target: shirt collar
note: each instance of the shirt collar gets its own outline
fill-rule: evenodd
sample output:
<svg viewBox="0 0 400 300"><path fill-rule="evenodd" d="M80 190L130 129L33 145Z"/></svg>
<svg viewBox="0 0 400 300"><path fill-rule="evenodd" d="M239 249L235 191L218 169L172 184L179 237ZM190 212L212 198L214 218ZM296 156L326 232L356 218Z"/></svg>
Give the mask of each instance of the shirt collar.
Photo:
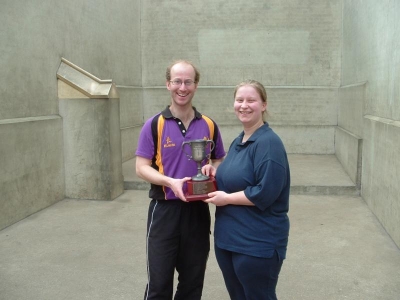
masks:
<svg viewBox="0 0 400 300"><path fill-rule="evenodd" d="M264 122L264 125L263 125L255 131L245 143L243 143L243 145L247 143L253 142L260 136L265 132L268 130L269 130L269 126L268 122ZM241 141L244 135L244 131L242 131L238 138L239 138L240 142Z"/></svg>
<svg viewBox="0 0 400 300"><path fill-rule="evenodd" d="M163 116L163 117L167 119L174 118L171 112L169 106L170 108L169 104L161 113ZM201 119L202 118L202 114L196 110L196 109L193 105L192 109L193 108L195 114L195 118L197 119Z"/></svg>

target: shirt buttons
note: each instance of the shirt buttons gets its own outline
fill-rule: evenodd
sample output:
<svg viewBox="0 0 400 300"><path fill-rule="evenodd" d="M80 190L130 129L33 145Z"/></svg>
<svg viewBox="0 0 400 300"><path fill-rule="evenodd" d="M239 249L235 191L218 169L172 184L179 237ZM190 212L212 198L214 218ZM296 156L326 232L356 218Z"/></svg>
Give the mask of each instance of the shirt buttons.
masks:
<svg viewBox="0 0 400 300"><path fill-rule="evenodd" d="M182 130L183 133L187 132L185 131L187 130Z"/></svg>

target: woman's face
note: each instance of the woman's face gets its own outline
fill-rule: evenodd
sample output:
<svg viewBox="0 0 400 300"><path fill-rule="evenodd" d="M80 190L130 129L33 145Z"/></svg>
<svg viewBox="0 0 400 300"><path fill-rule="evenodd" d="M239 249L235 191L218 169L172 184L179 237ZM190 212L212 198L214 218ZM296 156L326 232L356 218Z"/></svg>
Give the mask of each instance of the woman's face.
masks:
<svg viewBox="0 0 400 300"><path fill-rule="evenodd" d="M263 122L263 113L266 109L266 103L263 102L259 94L255 88L250 85L244 85L237 90L234 103L234 107L235 113L238 118L246 127L250 127Z"/></svg>

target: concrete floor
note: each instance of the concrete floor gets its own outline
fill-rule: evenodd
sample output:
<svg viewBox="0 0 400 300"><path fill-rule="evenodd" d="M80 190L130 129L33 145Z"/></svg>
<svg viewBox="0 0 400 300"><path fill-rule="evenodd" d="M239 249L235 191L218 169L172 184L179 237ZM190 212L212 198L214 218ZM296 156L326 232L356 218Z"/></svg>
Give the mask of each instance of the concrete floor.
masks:
<svg viewBox="0 0 400 300"><path fill-rule="evenodd" d="M126 190L124 194L113 201L99 201L66 199L23 220L5 229L0 232L0 300L22 300L121 299L142 299L146 281L145 232L148 201L147 190ZM308 300L335 299L389 300L400 299L400 251L359 196L348 194L326 195L325 194L292 194L290 210L291 227L287 257L283 265L277 290L279 300ZM322 178L337 186L351 185L333 156L320 157L290 156L293 185L327 186L329 182L322 182ZM204 300L229 299L212 248L207 270L203 295ZM322 166L329 166L328 171ZM213 215L214 207L210 206Z"/></svg>

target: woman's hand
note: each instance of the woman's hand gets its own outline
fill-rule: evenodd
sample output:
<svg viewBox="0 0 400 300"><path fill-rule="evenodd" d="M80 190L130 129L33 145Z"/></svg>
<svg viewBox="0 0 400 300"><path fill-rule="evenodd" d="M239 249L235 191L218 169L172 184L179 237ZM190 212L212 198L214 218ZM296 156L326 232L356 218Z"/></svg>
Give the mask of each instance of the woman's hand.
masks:
<svg viewBox="0 0 400 300"><path fill-rule="evenodd" d="M202 201L207 203L211 203L217 206L224 206L230 204L228 200L228 196L230 195L222 191L216 191L208 194L208 195L210 198Z"/></svg>
<svg viewBox="0 0 400 300"><path fill-rule="evenodd" d="M208 194L209 199L203 200L204 202L211 203L217 206L236 205L251 206L255 206L255 204L253 203L245 196L244 191L242 191L231 193L226 193L222 191L216 191Z"/></svg>
<svg viewBox="0 0 400 300"><path fill-rule="evenodd" d="M210 164L207 164L203 166L201 170L203 174L207 176L211 176L215 177L216 173L216 168Z"/></svg>

